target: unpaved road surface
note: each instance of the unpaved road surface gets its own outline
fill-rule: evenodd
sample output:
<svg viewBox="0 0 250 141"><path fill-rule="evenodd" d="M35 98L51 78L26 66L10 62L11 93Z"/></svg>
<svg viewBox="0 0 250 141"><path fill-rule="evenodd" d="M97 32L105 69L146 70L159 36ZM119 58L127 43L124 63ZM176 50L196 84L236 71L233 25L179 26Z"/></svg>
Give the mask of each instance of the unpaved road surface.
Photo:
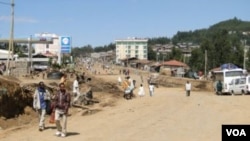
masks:
<svg viewBox="0 0 250 141"><path fill-rule="evenodd" d="M250 108L249 103L250 97L249 95L239 96L217 96L210 92L192 92L190 97L186 97L183 88L156 88L154 97L150 97L147 92L146 96L141 98L137 97L131 100L118 99L114 106L107 106L103 108L99 112L86 114L83 116L81 110L77 110L77 112L68 118L68 136L64 138L54 136L55 131L56 133L55 125L47 123L48 128L42 132L38 131L37 125L34 124L13 130L9 131L0 130L0 141L48 141L62 140L73 141L83 140L94 141L146 141L179 141L183 140L192 141L221 141L221 124L246 124L250 123ZM99 107L91 107L94 109Z"/></svg>

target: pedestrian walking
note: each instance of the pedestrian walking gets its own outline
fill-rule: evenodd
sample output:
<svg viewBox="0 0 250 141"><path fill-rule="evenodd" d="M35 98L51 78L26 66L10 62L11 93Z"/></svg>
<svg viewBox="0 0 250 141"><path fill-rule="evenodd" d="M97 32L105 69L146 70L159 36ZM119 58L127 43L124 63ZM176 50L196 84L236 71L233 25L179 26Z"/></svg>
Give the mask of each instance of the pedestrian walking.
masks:
<svg viewBox="0 0 250 141"><path fill-rule="evenodd" d="M73 104L77 102L78 98L80 97L79 84L79 77L77 76L73 83L73 94L75 98L74 97Z"/></svg>
<svg viewBox="0 0 250 141"><path fill-rule="evenodd" d="M142 74L141 76L140 74L141 82L144 83L143 78Z"/></svg>
<svg viewBox="0 0 250 141"><path fill-rule="evenodd" d="M222 93L223 84L222 84L221 80L219 80L216 85L216 94L221 95Z"/></svg>
<svg viewBox="0 0 250 141"><path fill-rule="evenodd" d="M120 76L118 78L118 83L120 87L122 80Z"/></svg>
<svg viewBox="0 0 250 141"><path fill-rule="evenodd" d="M133 91L135 88L134 82L132 78L129 76L128 75L128 79L130 86L129 86L131 91L131 95L134 96Z"/></svg>
<svg viewBox="0 0 250 141"><path fill-rule="evenodd" d="M67 120L68 112L70 105L71 97L70 99L70 94L66 91L64 83L60 83L59 86L59 90L55 97L54 101L55 103L55 118L57 131L56 134L57 136L66 137L67 131ZM62 121L62 126L61 123L61 119Z"/></svg>
<svg viewBox="0 0 250 141"><path fill-rule="evenodd" d="M131 85L129 79L129 77L126 77L122 84L122 88L124 89L124 93L123 97L126 99L131 99L133 92L130 85Z"/></svg>
<svg viewBox="0 0 250 141"><path fill-rule="evenodd" d="M62 84L66 85L67 78L67 74L64 74L61 78L59 84L64 83Z"/></svg>
<svg viewBox="0 0 250 141"><path fill-rule="evenodd" d="M151 98L153 96L154 92L154 86L151 82L149 85L149 91Z"/></svg>
<svg viewBox="0 0 250 141"><path fill-rule="evenodd" d="M39 131L43 131L45 128L45 122L46 108L50 108L48 104L47 103L50 99L50 93L45 88L44 82L40 81L38 85L39 85L37 89L35 91L33 98L33 108L38 112L39 120Z"/></svg>
<svg viewBox="0 0 250 141"><path fill-rule="evenodd" d="M190 96L191 86L191 84L188 80L185 85L186 95L186 96Z"/></svg>
<svg viewBox="0 0 250 141"><path fill-rule="evenodd" d="M138 95L141 97L143 97L145 94L144 88L142 83L139 88Z"/></svg>

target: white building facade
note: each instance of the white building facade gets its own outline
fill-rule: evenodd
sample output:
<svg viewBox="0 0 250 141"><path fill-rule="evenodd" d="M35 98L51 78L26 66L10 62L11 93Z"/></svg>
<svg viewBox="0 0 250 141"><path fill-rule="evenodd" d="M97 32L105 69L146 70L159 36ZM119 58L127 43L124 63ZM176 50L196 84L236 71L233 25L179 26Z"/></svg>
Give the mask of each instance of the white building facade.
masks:
<svg viewBox="0 0 250 141"><path fill-rule="evenodd" d="M148 58L148 39L142 38L129 38L127 39L115 40L116 46L116 63L120 63L120 60L127 59L125 58L130 58L134 57L140 60L147 60Z"/></svg>
<svg viewBox="0 0 250 141"><path fill-rule="evenodd" d="M40 39L41 40L52 40L53 42L53 44L34 44L35 54L41 53L44 54L49 52L50 53L55 54L53 55L58 55L60 52L61 47L60 46L59 36L55 34L46 33L42 33L40 34L36 34L35 37Z"/></svg>

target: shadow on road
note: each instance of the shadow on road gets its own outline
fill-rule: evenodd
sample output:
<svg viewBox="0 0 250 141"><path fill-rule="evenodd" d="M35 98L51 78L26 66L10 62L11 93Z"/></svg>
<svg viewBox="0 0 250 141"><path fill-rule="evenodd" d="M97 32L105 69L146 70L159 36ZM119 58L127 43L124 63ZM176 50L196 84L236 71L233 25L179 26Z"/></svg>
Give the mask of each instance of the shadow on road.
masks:
<svg viewBox="0 0 250 141"><path fill-rule="evenodd" d="M71 136L78 135L81 133L73 132L67 132L67 136Z"/></svg>

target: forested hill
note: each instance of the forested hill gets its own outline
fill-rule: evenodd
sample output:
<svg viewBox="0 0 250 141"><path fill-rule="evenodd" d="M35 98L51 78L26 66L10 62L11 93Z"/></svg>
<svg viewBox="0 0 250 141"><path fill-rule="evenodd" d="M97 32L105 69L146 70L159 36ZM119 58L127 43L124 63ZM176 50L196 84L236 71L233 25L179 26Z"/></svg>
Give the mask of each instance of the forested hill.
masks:
<svg viewBox="0 0 250 141"><path fill-rule="evenodd" d="M248 21L243 21L236 18L232 19L220 22L216 24L215 24L209 28L209 30L222 29L224 29L230 31L242 31L240 32L249 31L250 33L250 22Z"/></svg>
<svg viewBox="0 0 250 141"><path fill-rule="evenodd" d="M204 39L208 39L212 38L213 35L217 33L216 32L223 30L230 32L228 33L233 33L237 35L238 37L242 39L246 39L248 42L249 44L250 40L250 21L243 21L239 19L235 18L233 19L226 20L215 24L207 28L194 30L195 31L179 31L173 36L172 40L174 44L176 44L182 42L191 42L195 44L200 44ZM243 35L243 32L248 32L248 35Z"/></svg>

